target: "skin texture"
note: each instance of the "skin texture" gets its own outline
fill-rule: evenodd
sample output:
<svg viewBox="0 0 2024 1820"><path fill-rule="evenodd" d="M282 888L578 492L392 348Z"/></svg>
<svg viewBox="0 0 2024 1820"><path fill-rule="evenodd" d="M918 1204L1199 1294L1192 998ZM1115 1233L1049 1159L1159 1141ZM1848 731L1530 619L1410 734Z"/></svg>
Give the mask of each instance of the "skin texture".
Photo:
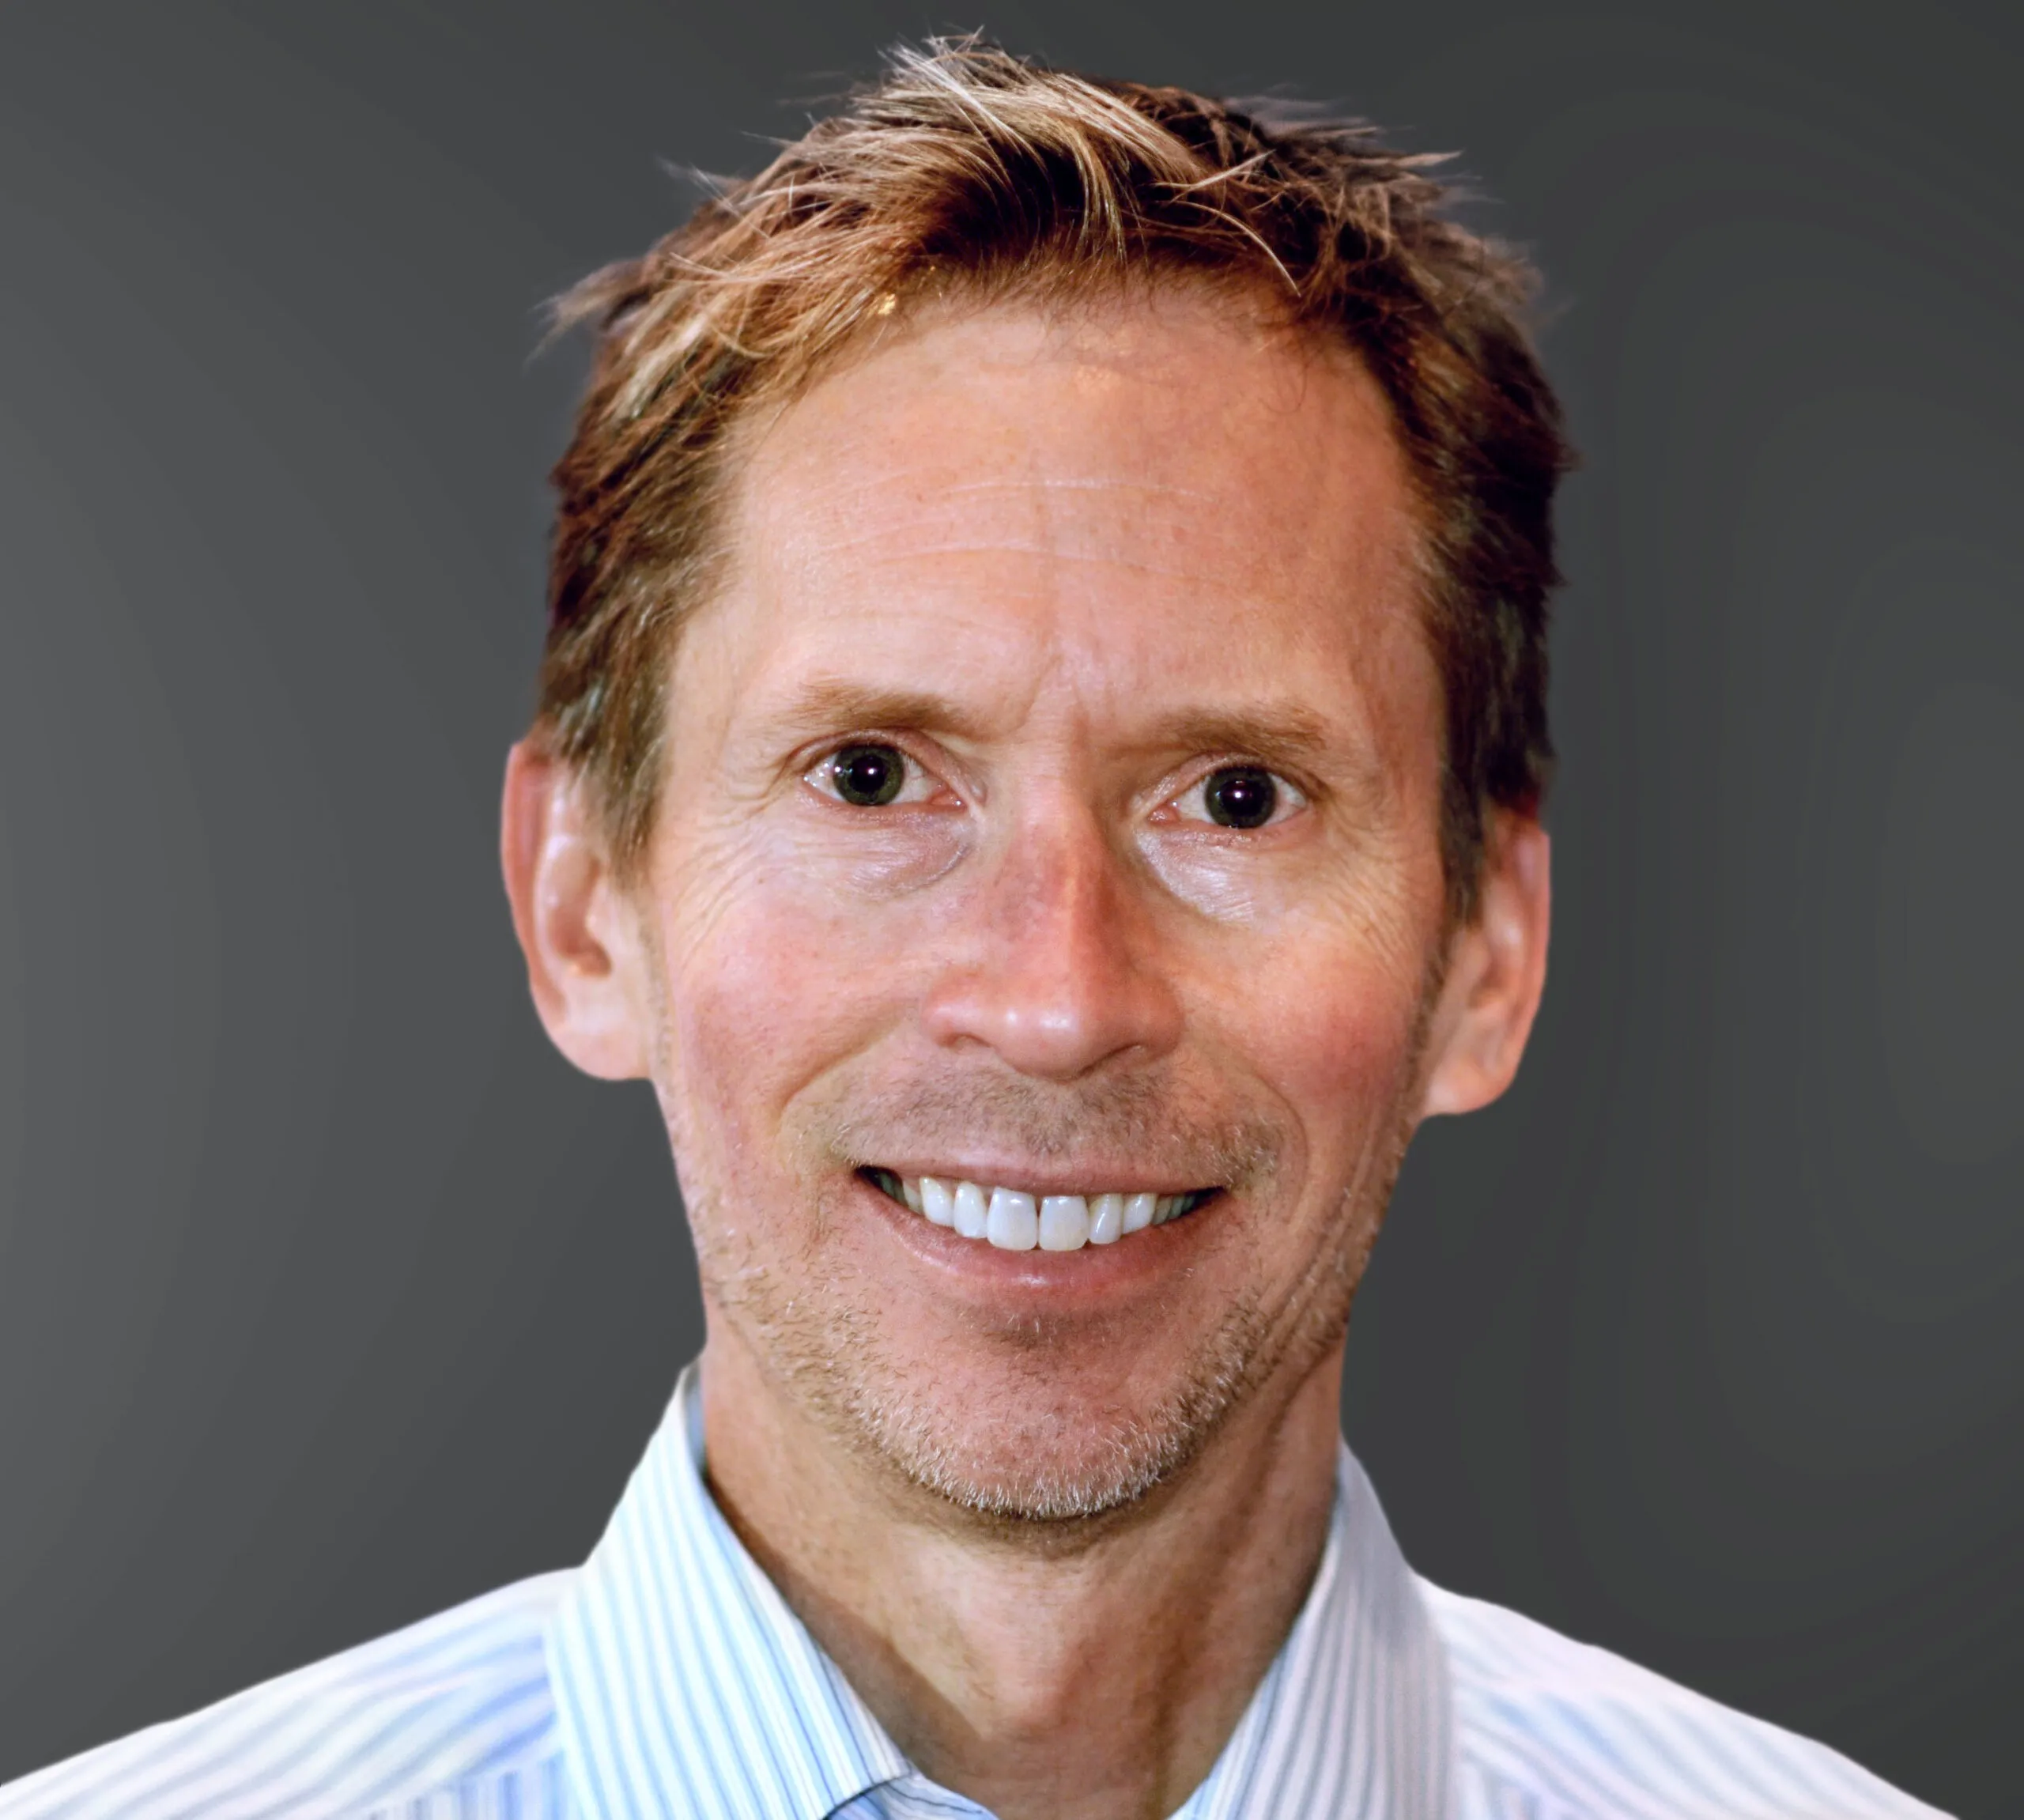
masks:
<svg viewBox="0 0 2024 1820"><path fill-rule="evenodd" d="M643 878L614 877L576 781L523 743L509 763L503 843L509 890L540 1014L564 1053L597 1075L651 1078L666 1122L703 1268L708 1472L728 1516L814 1633L919 1767L1008 1819L1170 1813L1207 1772L1285 1635L1317 1565L1331 1501L1339 1365L1349 1306L1409 1135L1422 1117L1493 1100L1514 1073L1543 987L1548 919L1547 839L1530 819L1495 817L1478 919L1448 927L1437 840L1442 697L1412 591L1410 496L1382 395L1358 365L1206 293L1176 292L1056 311L1007 305L903 324L748 435L732 504L727 583L689 625L670 674L669 771ZM861 1179L861 1165L1058 1191L1222 1190L1195 1214L1099 1249L1007 1254L927 1225ZM1282 782L1274 820L1248 831L1207 820L1202 784L1232 761L1263 765ZM842 745L872 741L906 754L908 787L883 808L842 802L825 763Z"/></svg>

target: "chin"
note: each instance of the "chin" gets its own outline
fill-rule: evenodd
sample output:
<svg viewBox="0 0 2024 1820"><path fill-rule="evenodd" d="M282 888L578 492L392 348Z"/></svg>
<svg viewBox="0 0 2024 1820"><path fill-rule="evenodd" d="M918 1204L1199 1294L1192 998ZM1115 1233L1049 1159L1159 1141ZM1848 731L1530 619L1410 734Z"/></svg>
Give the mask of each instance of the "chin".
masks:
<svg viewBox="0 0 2024 1820"><path fill-rule="evenodd" d="M1128 1509L1184 1474L1246 1394L1256 1363L1261 1325L1248 1308L1234 1309L1210 1335L1150 1384L1142 1365L1127 1384L1084 1369L1080 1360L1037 1371L1032 1359L980 1365L975 1373L893 1371L862 1354L844 1383L832 1376L828 1388L844 1394L827 1414L848 1426L851 1439L919 1491L957 1512L1003 1524L1071 1525ZM1105 1384L1100 1392L1084 1388L1093 1379Z"/></svg>

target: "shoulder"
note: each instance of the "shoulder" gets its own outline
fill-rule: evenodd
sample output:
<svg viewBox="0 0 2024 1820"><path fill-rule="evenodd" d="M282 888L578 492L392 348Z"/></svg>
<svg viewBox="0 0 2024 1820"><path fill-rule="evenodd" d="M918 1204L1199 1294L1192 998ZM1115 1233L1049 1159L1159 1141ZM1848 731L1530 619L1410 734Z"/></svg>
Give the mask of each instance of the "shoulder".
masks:
<svg viewBox="0 0 2024 1820"><path fill-rule="evenodd" d="M1728 1708L1607 1651L1574 1641L1512 1611L1421 1584L1451 1663L1463 1816L1507 1815L1534 1820L1945 1820L1939 1811L1899 1792L1828 1747Z"/></svg>
<svg viewBox="0 0 2024 1820"><path fill-rule="evenodd" d="M169 1820L172 1815L228 1820L256 1814L274 1820L346 1820L466 1788L474 1777L513 1784L520 1799L504 1811L542 1814L556 1805L541 1798L557 1754L542 1636L549 1615L574 1574L564 1571L523 1580L384 1637L261 1684L187 1716L147 1728L0 1788L0 1820Z"/></svg>

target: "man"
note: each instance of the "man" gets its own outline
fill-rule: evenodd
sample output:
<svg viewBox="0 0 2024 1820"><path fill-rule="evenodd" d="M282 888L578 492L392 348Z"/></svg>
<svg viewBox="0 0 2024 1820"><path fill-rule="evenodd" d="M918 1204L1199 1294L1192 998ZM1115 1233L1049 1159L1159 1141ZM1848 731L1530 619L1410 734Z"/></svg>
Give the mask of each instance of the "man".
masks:
<svg viewBox="0 0 2024 1820"><path fill-rule="evenodd" d="M1261 124L1199 96L1086 81L963 43L897 56L887 79L638 262L591 280L566 309L602 330L594 381L565 460L541 712L508 766L502 849L538 1010L562 1052L591 1074L655 1086L701 1264L708 1336L593 1558L15 1784L0 1815L1147 1816L1882 1816L1931 1813L1833 1754L1412 1575L1336 1428L1349 1308L1407 1142L1421 1119L1486 1104L1513 1078L1543 987L1549 919L1544 633L1553 489L1567 459L1553 399L1519 327L1523 268L1441 217L1434 181L1359 131Z"/></svg>

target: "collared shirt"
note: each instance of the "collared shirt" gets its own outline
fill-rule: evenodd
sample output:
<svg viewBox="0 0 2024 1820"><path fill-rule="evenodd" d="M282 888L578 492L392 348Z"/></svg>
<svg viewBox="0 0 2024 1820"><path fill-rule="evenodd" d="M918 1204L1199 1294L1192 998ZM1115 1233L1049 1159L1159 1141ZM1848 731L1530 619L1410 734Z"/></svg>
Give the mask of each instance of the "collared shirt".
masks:
<svg viewBox="0 0 2024 1820"><path fill-rule="evenodd" d="M582 1569L534 1578L0 1788L0 1820L983 1820L984 1810L915 1769L736 1538L704 1485L698 1373L692 1365L593 1556ZM1498 1607L1433 1588L1407 1568L1363 1473L1345 1448L1324 1559L1295 1624L1208 1776L1177 1812L1184 1820L1932 1820L1935 1814L1825 1747L1752 1719Z"/></svg>

